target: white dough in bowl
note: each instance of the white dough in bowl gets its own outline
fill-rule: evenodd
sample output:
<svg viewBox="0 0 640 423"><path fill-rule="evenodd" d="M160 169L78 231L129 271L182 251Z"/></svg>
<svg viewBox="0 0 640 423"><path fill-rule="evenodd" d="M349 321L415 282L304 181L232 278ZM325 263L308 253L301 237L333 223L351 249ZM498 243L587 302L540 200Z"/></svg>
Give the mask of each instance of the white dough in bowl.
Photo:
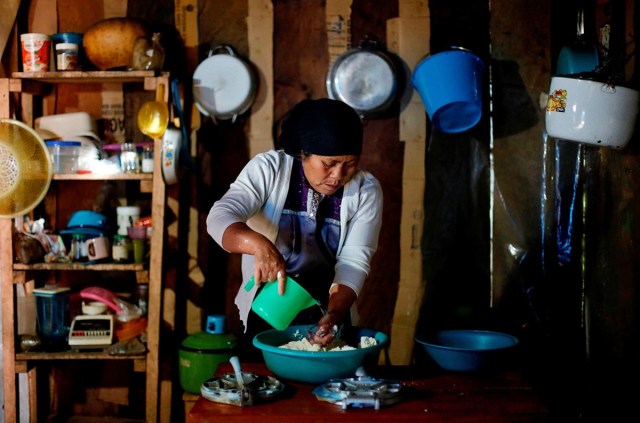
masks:
<svg viewBox="0 0 640 423"><path fill-rule="evenodd" d="M310 343L306 338L301 338L303 339L288 342L279 348L302 351L321 351L325 352L330 351L339 351L354 350L355 348L346 344L344 341L337 339L325 346L322 346ZM365 348L377 345L376 339L372 337L362 336L360 341L359 348Z"/></svg>

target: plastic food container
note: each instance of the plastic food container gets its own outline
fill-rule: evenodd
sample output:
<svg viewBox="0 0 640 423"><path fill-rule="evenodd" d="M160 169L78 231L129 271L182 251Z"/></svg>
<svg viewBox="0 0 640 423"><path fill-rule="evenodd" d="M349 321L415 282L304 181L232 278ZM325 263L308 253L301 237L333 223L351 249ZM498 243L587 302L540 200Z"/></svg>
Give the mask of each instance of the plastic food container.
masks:
<svg viewBox="0 0 640 423"><path fill-rule="evenodd" d="M51 35L51 42L53 46L53 49L56 53L56 70L60 71L65 70L80 70L84 61L84 56L82 43L83 43L83 33L67 32L59 33ZM76 68L74 69L69 68L61 69L58 65L58 44L73 44L77 46L76 59L77 59Z"/></svg>
<svg viewBox="0 0 640 423"><path fill-rule="evenodd" d="M78 44L68 43L60 43L56 45L56 69L59 71L70 71L78 69L78 56L79 48Z"/></svg>
<svg viewBox="0 0 640 423"><path fill-rule="evenodd" d="M47 287L33 290L36 303L36 309L37 331L43 342L45 347L49 351L55 351L67 348L67 336L69 328L68 291L71 289L67 287Z"/></svg>
<svg viewBox="0 0 640 423"><path fill-rule="evenodd" d="M81 142L73 141L47 141L46 144L50 154L53 166L53 173L64 174L75 173L78 167L78 160Z"/></svg>
<svg viewBox="0 0 640 423"><path fill-rule="evenodd" d="M23 68L25 72L49 71L49 67L51 42L50 36L46 34L34 33L28 33L20 35L21 45Z"/></svg>

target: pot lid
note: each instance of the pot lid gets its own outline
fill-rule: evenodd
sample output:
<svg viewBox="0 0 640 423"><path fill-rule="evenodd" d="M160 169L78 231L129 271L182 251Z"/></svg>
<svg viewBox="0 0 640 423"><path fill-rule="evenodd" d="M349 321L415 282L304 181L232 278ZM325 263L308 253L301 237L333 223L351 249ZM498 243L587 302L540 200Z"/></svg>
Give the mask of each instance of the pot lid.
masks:
<svg viewBox="0 0 640 423"><path fill-rule="evenodd" d="M234 334L212 334L205 332L198 332L185 338L182 343L182 347L195 350L206 350L227 349L234 348L237 344L237 340Z"/></svg>

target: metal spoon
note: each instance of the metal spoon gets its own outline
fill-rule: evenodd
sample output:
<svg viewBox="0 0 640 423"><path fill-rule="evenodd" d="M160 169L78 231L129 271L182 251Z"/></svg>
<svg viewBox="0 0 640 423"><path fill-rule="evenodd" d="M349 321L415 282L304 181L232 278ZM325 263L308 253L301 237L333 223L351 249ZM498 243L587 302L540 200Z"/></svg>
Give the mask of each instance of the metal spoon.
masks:
<svg viewBox="0 0 640 423"><path fill-rule="evenodd" d="M238 388L241 392L242 391L244 387L244 378L242 372L241 366L239 360L237 356L234 356L230 358L230 362L233 368L236 378L238 384Z"/></svg>
<svg viewBox="0 0 640 423"><path fill-rule="evenodd" d="M253 396L251 391L245 383L244 376L240 364L239 360L237 356L230 357L230 362L234 370L235 375L238 386L238 389L240 397L240 405L253 405Z"/></svg>

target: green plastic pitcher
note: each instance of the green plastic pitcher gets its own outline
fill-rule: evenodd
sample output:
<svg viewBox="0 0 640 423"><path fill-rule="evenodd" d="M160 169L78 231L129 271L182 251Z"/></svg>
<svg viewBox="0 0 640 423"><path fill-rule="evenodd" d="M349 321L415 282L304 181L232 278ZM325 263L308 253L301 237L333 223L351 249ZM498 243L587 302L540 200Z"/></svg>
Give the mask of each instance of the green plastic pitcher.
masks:
<svg viewBox="0 0 640 423"><path fill-rule="evenodd" d="M283 295L278 294L278 280L266 282L252 303L252 310L277 330L283 330L288 327L299 312L312 306L320 305L320 302L316 300L300 285L294 280L287 276L285 291ZM254 285L254 279L252 276L245 286L245 291L250 291Z"/></svg>

